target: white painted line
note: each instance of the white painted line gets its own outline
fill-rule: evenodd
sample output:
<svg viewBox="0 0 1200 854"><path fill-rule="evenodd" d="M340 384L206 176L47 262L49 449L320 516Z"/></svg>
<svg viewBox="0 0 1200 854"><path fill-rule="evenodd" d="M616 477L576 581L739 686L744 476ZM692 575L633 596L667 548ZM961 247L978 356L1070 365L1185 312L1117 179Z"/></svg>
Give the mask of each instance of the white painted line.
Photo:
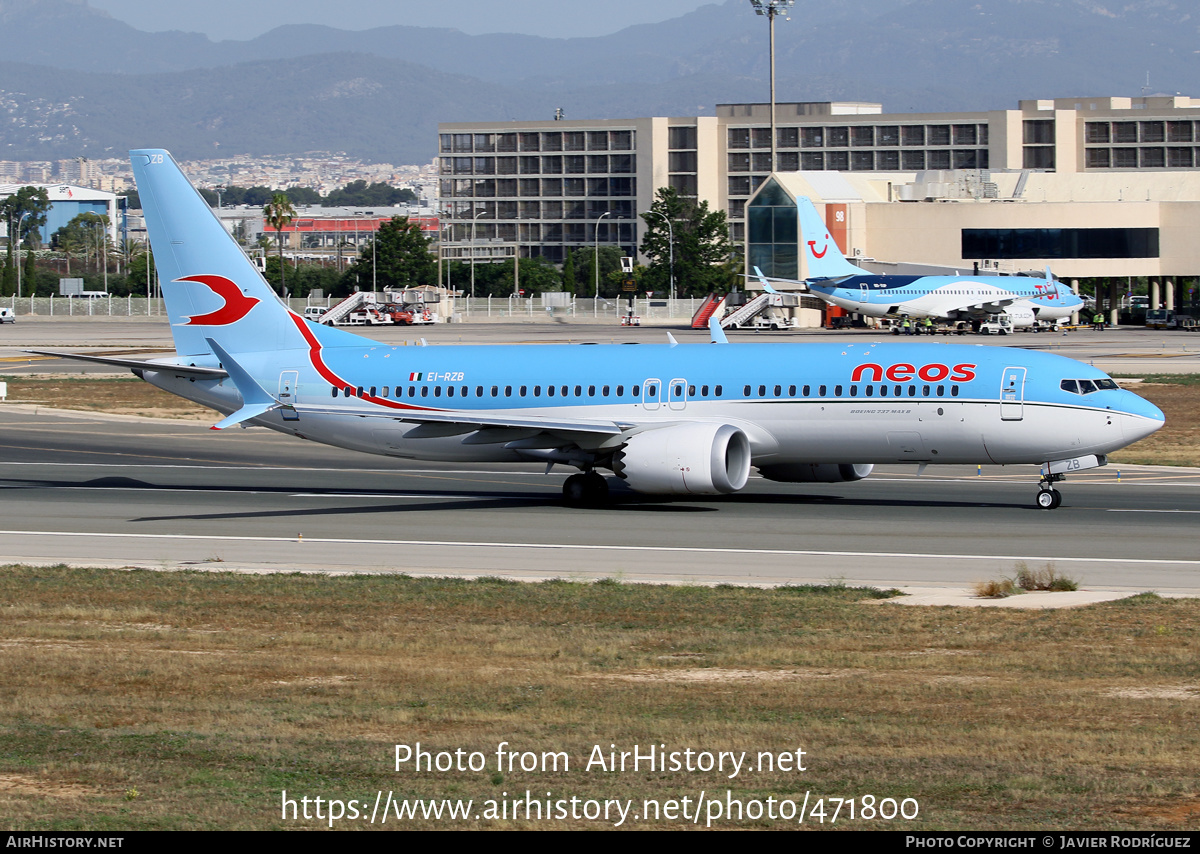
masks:
<svg viewBox="0 0 1200 854"><path fill-rule="evenodd" d="M595 544L397 540L375 539L325 538L310 537L303 540L304 544L375 545L419 547L556 550L708 554L751 556L810 556L876 558L906 558L928 560L1034 561L1134 565L1171 565L1200 566L1200 559L1147 559L1098 557L1018 555L987 555L810 550L679 547ZM105 538L122 539L176 540L210 542L297 543L297 537L281 537L126 533L1 531L0 536Z"/></svg>

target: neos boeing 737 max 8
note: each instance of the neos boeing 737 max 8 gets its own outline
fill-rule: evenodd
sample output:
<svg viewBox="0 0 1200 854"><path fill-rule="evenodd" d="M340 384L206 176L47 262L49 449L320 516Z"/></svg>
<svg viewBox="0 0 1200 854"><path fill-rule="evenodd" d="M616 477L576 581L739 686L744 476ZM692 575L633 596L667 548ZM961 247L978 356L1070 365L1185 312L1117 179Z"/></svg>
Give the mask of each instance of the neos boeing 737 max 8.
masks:
<svg viewBox="0 0 1200 854"><path fill-rule="evenodd" d="M282 304L165 150L137 150L131 156L178 355L148 362L97 357L91 359L125 366L156 386L227 414L213 429L248 423L354 450L409 459L561 464L579 469L563 486L568 503L596 503L607 495L606 469L638 492L670 495L727 494L745 487L752 465L771 480L800 483L858 481L880 463L1042 464L1038 506L1056 508L1062 496L1051 485L1069 472L1104 464L1105 455L1159 429L1163 413L1091 366L1050 354L1013 349L926 343L829 343L729 344L714 321L713 344L393 347L305 320Z"/></svg>
<svg viewBox="0 0 1200 854"><path fill-rule="evenodd" d="M809 278L804 283L815 296L849 311L875 317L897 314L920 318L927 317L954 320L982 320L991 314L1005 314L1015 328L1037 327L1039 321L1062 321L1083 308L1083 300L1048 274L1046 279L1023 276L917 276L872 274L847 262L809 198L803 196L798 200L800 229L802 233Z"/></svg>

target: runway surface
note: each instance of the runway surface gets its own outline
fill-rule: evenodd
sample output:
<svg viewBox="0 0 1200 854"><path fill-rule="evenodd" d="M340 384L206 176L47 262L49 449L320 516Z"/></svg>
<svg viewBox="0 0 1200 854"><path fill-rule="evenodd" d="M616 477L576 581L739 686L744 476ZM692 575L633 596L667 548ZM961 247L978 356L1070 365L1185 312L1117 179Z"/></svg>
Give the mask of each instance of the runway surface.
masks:
<svg viewBox="0 0 1200 854"><path fill-rule="evenodd" d="M649 581L774 584L841 580L859 585L958 587L1015 573L1019 561L1035 569L1050 563L1088 588L1200 594L1200 469L1104 468L1062 483L1065 504L1056 511L1035 510L1036 467L931 469L920 479L910 467L883 468L865 482L832 485L776 484L755 477L744 491L730 497L661 501L617 490L611 507L568 510L559 501L564 468L545 476L541 466L423 464L355 454L256 429L213 432L199 424L73 415L0 407L0 558L8 562L282 571L366 571L591 579L610 576Z"/></svg>

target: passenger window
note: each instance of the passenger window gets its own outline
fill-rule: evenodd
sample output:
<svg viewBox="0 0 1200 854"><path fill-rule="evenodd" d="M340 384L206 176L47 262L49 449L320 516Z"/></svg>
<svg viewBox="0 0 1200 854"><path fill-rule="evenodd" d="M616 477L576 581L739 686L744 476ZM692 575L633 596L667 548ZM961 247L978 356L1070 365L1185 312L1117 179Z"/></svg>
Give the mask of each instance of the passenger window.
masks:
<svg viewBox="0 0 1200 854"><path fill-rule="evenodd" d="M527 387L523 385L519 390L519 397L525 397L527 393Z"/></svg>
<svg viewBox="0 0 1200 854"><path fill-rule="evenodd" d="M782 395L782 387L779 385L774 385L774 397L778 397Z"/></svg>
<svg viewBox="0 0 1200 854"><path fill-rule="evenodd" d="M688 394L689 398L691 397L695 397L696 391L696 387L693 385L689 385L688 390Z"/></svg>
<svg viewBox="0 0 1200 854"><path fill-rule="evenodd" d="M922 396L926 397L930 396L931 389L929 385L923 385Z"/></svg>
<svg viewBox="0 0 1200 854"><path fill-rule="evenodd" d="M902 396L903 391L903 387L897 384L894 388L894 396Z"/></svg>
<svg viewBox="0 0 1200 854"><path fill-rule="evenodd" d="M442 392L442 388L440 385L434 387L434 397L440 397Z"/></svg>
<svg viewBox="0 0 1200 854"><path fill-rule="evenodd" d="M376 393L377 389L376 387L370 387L370 392L369 396L372 397L377 397Z"/></svg>
<svg viewBox="0 0 1200 854"><path fill-rule="evenodd" d="M657 394L657 385L651 385L646 387L646 392L648 397L654 398Z"/></svg>
<svg viewBox="0 0 1200 854"><path fill-rule="evenodd" d="M916 385L910 385L908 391L909 396L912 397L916 395Z"/></svg>
<svg viewBox="0 0 1200 854"><path fill-rule="evenodd" d="M415 397L417 393L415 386L410 386L408 393L409 397Z"/></svg>
<svg viewBox="0 0 1200 854"><path fill-rule="evenodd" d="M618 385L616 391L616 396L621 397L624 393L624 388L622 385ZM635 395L636 397L636 392Z"/></svg>
<svg viewBox="0 0 1200 854"><path fill-rule="evenodd" d="M469 397L469 389L466 385L460 388L460 393L462 397ZM482 390L480 387L479 393L481 396Z"/></svg>
<svg viewBox="0 0 1200 854"><path fill-rule="evenodd" d="M943 397L945 390L945 385L938 385L936 389L936 393L938 397Z"/></svg>
<svg viewBox="0 0 1200 854"><path fill-rule="evenodd" d="M717 385L714 390L715 396L719 397L722 396L722 385Z"/></svg>
<svg viewBox="0 0 1200 854"><path fill-rule="evenodd" d="M449 386L447 389L447 397L453 397L455 393L455 390L453 386Z"/></svg>
<svg viewBox="0 0 1200 854"><path fill-rule="evenodd" d="M388 398L389 396L389 387L386 386L382 388L382 397L384 398Z"/></svg>
<svg viewBox="0 0 1200 854"><path fill-rule="evenodd" d="M491 386L491 397L498 397L498 386ZM507 387L506 391L506 395L511 393L511 387Z"/></svg>
<svg viewBox="0 0 1200 854"><path fill-rule="evenodd" d="M551 385L547 387L547 396L552 398L555 394L555 387ZM535 396L537 396L539 388L535 387Z"/></svg>
<svg viewBox="0 0 1200 854"><path fill-rule="evenodd" d="M429 393L429 386L421 386L421 397L427 397Z"/></svg>
<svg viewBox="0 0 1200 854"><path fill-rule="evenodd" d="M834 397L841 397L842 395L843 388L840 384L834 387Z"/></svg>
<svg viewBox="0 0 1200 854"><path fill-rule="evenodd" d="M865 394L869 397L873 396L873 386L869 385L865 387Z"/></svg>
<svg viewBox="0 0 1200 854"><path fill-rule="evenodd" d="M747 385L745 386L744 387L744 397L749 397L751 393L751 386Z"/></svg>
<svg viewBox="0 0 1200 854"><path fill-rule="evenodd" d="M476 386L476 397L482 397L484 394L484 388L481 386ZM494 390L493 393L494 396Z"/></svg>
<svg viewBox="0 0 1200 854"><path fill-rule="evenodd" d="M602 387L601 393L603 397L608 397L610 393L610 386L606 385Z"/></svg>
<svg viewBox="0 0 1200 854"><path fill-rule="evenodd" d="M674 386L673 394L675 398L681 398L683 395L683 387L680 383Z"/></svg>
<svg viewBox="0 0 1200 854"><path fill-rule="evenodd" d="M561 387L561 396L564 397L568 396L568 387L564 385L564 386Z"/></svg>
<svg viewBox="0 0 1200 854"><path fill-rule="evenodd" d="M759 397L766 397L766 385L759 385L758 391Z"/></svg>
<svg viewBox="0 0 1200 854"><path fill-rule="evenodd" d="M849 388L850 396L855 398L857 395L857 386L852 384Z"/></svg>
<svg viewBox="0 0 1200 854"><path fill-rule="evenodd" d="M701 397L707 397L709 393L709 386L705 385L701 387Z"/></svg>
<svg viewBox="0 0 1200 854"><path fill-rule="evenodd" d="M959 387L956 385L951 385L951 396L956 398L959 394Z"/></svg>
<svg viewBox="0 0 1200 854"><path fill-rule="evenodd" d="M827 388L824 384L818 387L818 396L825 397L827 392Z"/></svg>
<svg viewBox="0 0 1200 854"><path fill-rule="evenodd" d="M796 385L790 385L788 395L790 397L796 397Z"/></svg>
<svg viewBox="0 0 1200 854"><path fill-rule="evenodd" d="M886 397L888 393L888 386L882 385L880 389L880 396Z"/></svg>
<svg viewBox="0 0 1200 854"><path fill-rule="evenodd" d="M339 391L337 387L333 387L331 388L332 396L333 398L337 398L339 394Z"/></svg>
<svg viewBox="0 0 1200 854"><path fill-rule="evenodd" d="M361 398L362 397L363 397L364 388L362 387L357 387L357 396Z"/></svg>
<svg viewBox="0 0 1200 854"><path fill-rule="evenodd" d="M541 389L540 385L535 385L533 391L533 397L540 397Z"/></svg>
<svg viewBox="0 0 1200 854"><path fill-rule="evenodd" d="M640 391L640 386L634 385L636 386L631 387L631 396L635 398L639 397Z"/></svg>
<svg viewBox="0 0 1200 854"><path fill-rule="evenodd" d="M505 397L511 397L512 395L512 388L511 386L507 386L505 387L505 391L504 393Z"/></svg>
<svg viewBox="0 0 1200 854"><path fill-rule="evenodd" d="M594 385L590 385L588 389L588 396L593 398L596 394L596 388Z"/></svg>
<svg viewBox="0 0 1200 854"><path fill-rule="evenodd" d="M803 396L806 397L810 396L810 385L804 385L802 389Z"/></svg>

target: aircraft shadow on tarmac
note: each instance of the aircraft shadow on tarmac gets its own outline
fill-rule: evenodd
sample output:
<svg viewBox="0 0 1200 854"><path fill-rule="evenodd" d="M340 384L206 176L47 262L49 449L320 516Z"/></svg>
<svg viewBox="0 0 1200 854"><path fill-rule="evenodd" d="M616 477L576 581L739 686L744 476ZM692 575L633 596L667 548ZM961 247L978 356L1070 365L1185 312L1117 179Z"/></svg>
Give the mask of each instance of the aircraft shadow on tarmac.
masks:
<svg viewBox="0 0 1200 854"><path fill-rule="evenodd" d="M712 497L648 496L615 486L606 505L593 508L565 508L557 492L485 492L449 489L364 490L362 495L348 495L353 488L205 485L186 483L154 483L128 477L108 476L85 481L33 479L5 479L2 484L18 488L60 488L147 491L177 491L292 496L300 492L311 497L378 499L383 503L265 510L248 510L208 513L184 512L129 518L130 523L285 518L386 513L393 514L488 509L564 509L576 514L582 510L684 514L719 512L723 506L753 507L758 505L808 507L833 505L846 508L1034 509L1023 502L990 502L945 500L848 498L838 495L803 493L749 493Z"/></svg>

